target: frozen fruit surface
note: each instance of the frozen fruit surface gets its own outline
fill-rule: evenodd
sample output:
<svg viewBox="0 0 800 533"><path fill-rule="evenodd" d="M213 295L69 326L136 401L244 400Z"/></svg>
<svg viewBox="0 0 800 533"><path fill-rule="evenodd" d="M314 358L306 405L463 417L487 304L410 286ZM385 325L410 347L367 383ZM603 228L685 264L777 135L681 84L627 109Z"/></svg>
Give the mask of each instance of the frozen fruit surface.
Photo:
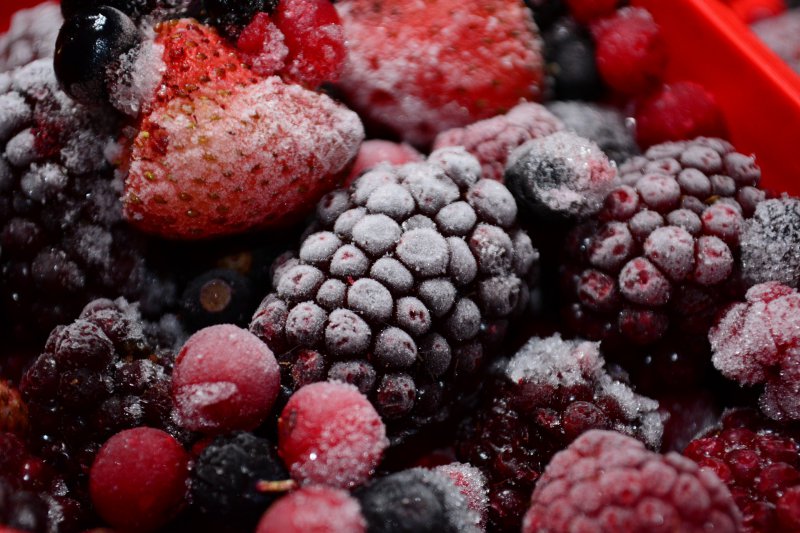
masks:
<svg viewBox="0 0 800 533"><path fill-rule="evenodd" d="M533 494L523 527L523 533L543 532L556 533L581 530L676 531L694 531L711 530L732 533L741 530L741 515L729 491L716 475L700 469L696 464L673 452L661 455L648 451L641 442L615 432L595 430L586 433L552 459Z"/></svg>
<svg viewBox="0 0 800 533"><path fill-rule="evenodd" d="M279 454L286 463L293 478L302 484L321 484L348 489L365 483L376 469L388 444L385 426L375 409L365 396L353 385L335 381L309 384L294 393L284 408L278 423L279 441Z"/></svg>
<svg viewBox="0 0 800 533"><path fill-rule="evenodd" d="M349 186L358 177L364 172L373 168L382 163L387 163L393 165L399 165L410 162L418 162L424 160L424 156L410 145L406 143L396 143L391 141L376 139L370 139L364 141L361 145L357 156L350 171L349 175L343 184Z"/></svg>
<svg viewBox="0 0 800 533"><path fill-rule="evenodd" d="M488 494L487 479L480 469L467 463L462 463L454 462L436 467L432 470L447 475L466 499L468 508L476 514L478 521L477 525L483 529L485 529L487 521L488 505Z"/></svg>
<svg viewBox="0 0 800 533"><path fill-rule="evenodd" d="M800 377L797 372L800 343L798 315L800 308L800 294L794 289L776 282L767 282L752 287L747 292L745 301L733 304L721 317L709 333L713 354L712 360L715 367L727 377L744 385L765 384L765 389L760 399L761 408L768 417L778 420L800 420Z"/></svg>
<svg viewBox="0 0 800 533"><path fill-rule="evenodd" d="M764 19L752 24L751 29L763 42L796 71L800 71L800 40L798 40L798 29L800 29L800 10L795 7L778 16Z"/></svg>
<svg viewBox="0 0 800 533"><path fill-rule="evenodd" d="M256 533L363 533L367 531L366 523L362 515L358 501L343 490L321 486L311 486L302 488L284 497L269 508L259 523Z"/></svg>
<svg viewBox="0 0 800 533"><path fill-rule="evenodd" d="M771 199L760 202L756 207L753 217L746 221L741 240L741 266L743 278L750 284L754 284L775 281L796 288L800 283L800 199L787 197Z"/></svg>
<svg viewBox="0 0 800 533"><path fill-rule="evenodd" d="M533 338L510 360L496 367L497 374L491 377L480 408L462 423L458 447L459 457L482 469L489 479L489 525L499 531L513 531L518 529L532 490L551 457L585 431L592 429L612 429L640 439L653 449L658 447L663 429L661 417L656 411L659 403L633 392L629 385L613 377L605 367L598 343L576 340L564 340L556 335L548 338Z"/></svg>
<svg viewBox="0 0 800 533"><path fill-rule="evenodd" d="M669 330L705 337L716 312L737 296L739 289L736 272L741 238L745 223L753 214L756 205L766 194L757 188L760 172L753 157L738 153L725 140L698 138L691 141L666 143L652 147L642 156L635 156L619 167L620 185L609 192L599 213L575 229L566 243L567 256L561 265L565 292L566 315L569 324L585 337L639 344L650 344L664 338Z"/></svg>
<svg viewBox="0 0 800 533"><path fill-rule="evenodd" d="M462 128L455 128L440 133L434 141L434 149L450 146L462 146L481 162L483 177L502 181L507 160L512 151L529 140L547 136L563 129L563 124L544 107L535 103L527 102L515 106L505 114L475 122Z"/></svg>
<svg viewBox="0 0 800 533"><path fill-rule="evenodd" d="M19 10L12 16L10 28L0 38L0 73L25 65L38 59L53 57L54 46L59 29L63 21L58 4L53 2L44 2L32 8Z"/></svg>
<svg viewBox="0 0 800 533"><path fill-rule="evenodd" d="M517 205L509 191L499 182L480 178L480 163L461 148L445 148L434 152L427 161L392 167L384 164L362 175L348 190L335 190L318 203L317 218L296 255L288 254L276 262L273 279L275 291L263 300L249 327L274 350L283 369L283 384L294 390L306 383L333 378L356 384L373 402L394 436L404 435L434 421L447 418L464 392L474 388L489 347L504 336L509 320L523 311L528 301L529 283L539 255L527 234L516 226Z"/></svg>
<svg viewBox="0 0 800 533"><path fill-rule="evenodd" d="M190 430L213 434L233 430L250 430L262 423L270 412L277 396L280 378L277 362L271 350L260 340L248 331L231 325L216 325L200 330L187 340L176 359L172 380L172 394L181 426Z"/></svg>
<svg viewBox="0 0 800 533"><path fill-rule="evenodd" d="M258 81L239 65L237 54L210 29L187 20L162 24L156 42L164 44L167 69L152 110L144 115L133 138L126 165L127 174L123 199L125 217L134 225L143 230L174 238L199 238L234 233L256 227L275 226L297 218L331 187L356 155L363 133L361 122L355 114L324 95L285 83L275 76ZM214 56L218 68L211 68L202 57Z"/></svg>
<svg viewBox="0 0 800 533"><path fill-rule="evenodd" d="M336 4L343 26L348 48L348 58L338 85L351 105L371 122L418 146L428 145L438 132L467 124L505 112L524 99L537 98L543 73L538 31L529 12L521 2L506 2L494 0L472 0L456 3L451 0L438 0L422 4L412 1L345 0Z"/></svg>

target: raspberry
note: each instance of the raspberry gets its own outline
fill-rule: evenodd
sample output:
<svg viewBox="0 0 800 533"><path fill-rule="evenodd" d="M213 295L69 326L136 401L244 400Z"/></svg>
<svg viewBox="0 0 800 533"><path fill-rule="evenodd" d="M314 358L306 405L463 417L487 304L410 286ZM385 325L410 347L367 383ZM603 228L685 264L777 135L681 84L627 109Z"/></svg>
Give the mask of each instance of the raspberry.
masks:
<svg viewBox="0 0 800 533"><path fill-rule="evenodd" d="M741 264L742 276L747 283L752 285L769 281L775 281L796 288L800 285L800 200L792 198L785 198L765 200L757 204L753 216L745 222L741 238Z"/></svg>
<svg viewBox="0 0 800 533"><path fill-rule="evenodd" d="M656 412L657 402L637 395L624 383L615 379L603 368L604 362L598 351L598 344L584 341L564 341L557 335L546 339L534 337L508 362L497 366L497 375L491 380L482 405L474 417L464 421L460 430L459 455L484 471L489 479L489 518L491 526L503 531L518 529L530 492L550 458L582 433L590 429L614 429L639 438L655 449L659 444L663 423Z"/></svg>
<svg viewBox="0 0 800 533"><path fill-rule="evenodd" d="M17 10L11 18L10 29L0 36L0 72L5 72L32 62L39 59L52 57L55 49L54 43L63 21L58 4L54 2L43 2L34 8Z"/></svg>
<svg viewBox="0 0 800 533"><path fill-rule="evenodd" d="M563 122L567 130L573 131L578 135L596 143L610 159L620 164L631 157L639 154L639 150L631 132L626 123L625 115L614 108L593 103L574 101L555 101L547 104L547 109Z"/></svg>
<svg viewBox="0 0 800 533"><path fill-rule="evenodd" d="M648 11L641 8L622 8L614 15L596 22L591 28L595 39L597 67L604 81L615 90L628 95L640 94L661 82L665 70L667 57L665 45L661 37L659 28Z"/></svg>
<svg viewBox="0 0 800 533"><path fill-rule="evenodd" d="M775 427L755 412L747 409L726 411L718 427L706 432L688 444L684 454L706 470L713 472L727 485L743 515L744 532L753 533L776 531L793 531L800 527L797 518L800 507L797 497L800 486L800 474L798 460L799 444L796 435Z"/></svg>
<svg viewBox="0 0 800 533"><path fill-rule="evenodd" d="M621 185L608 192L603 208L595 217L575 228L567 242L568 259L561 266L568 304L566 309L568 324L585 337L625 343L650 344L668 336L667 331L674 331L680 337L688 334L705 337L715 313L734 297L738 288L735 272L744 220L752 216L756 204L765 194L756 188L760 172L751 158L735 152L727 142L716 139L699 138L692 141L657 145L620 166Z"/></svg>
<svg viewBox="0 0 800 533"><path fill-rule="evenodd" d="M192 506L198 508L206 514L221 516L227 519L239 521L249 518L255 518L276 498L275 494L259 490L259 482L279 482L287 479L288 475L277 456L273 445L267 440L245 432L238 432L227 436L218 437L205 447L195 461L190 478L190 500Z"/></svg>
<svg viewBox="0 0 800 533"><path fill-rule="evenodd" d="M503 113L522 100L536 98L543 75L538 32L528 10L519 2L472 0L465 2L439 0L421 5L411 1L375 2L371 0L345 0L336 3L348 45L348 59L338 85L353 108L377 127L387 130L416 146L429 145L437 133ZM446 23L448 31L441 31Z"/></svg>
<svg viewBox="0 0 800 533"><path fill-rule="evenodd" d="M241 32L236 42L237 47L246 63L251 67L253 71L261 76L269 76L274 74L285 67L286 58L289 52L284 42L284 36L274 23L268 14L259 11L252 20Z"/></svg>
<svg viewBox="0 0 800 533"><path fill-rule="evenodd" d="M580 23L585 24L592 22L593 20L613 14L618 2L617 0L565 0L573 17Z"/></svg>
<svg viewBox="0 0 800 533"><path fill-rule="evenodd" d="M356 533L363 533L367 531L365 520L361 513L358 501L343 490L320 486L311 486L302 488L284 497L270 507L259 523L255 533L279 532L284 533L335 533L339 532Z"/></svg>
<svg viewBox="0 0 800 533"><path fill-rule="evenodd" d="M469 501L446 473L418 468L414 468L392 474L374 481L356 493L369 530L377 530L389 533L428 533L441 532L454 533L458 532L469 533L480 531L478 526L479 516L469 508Z"/></svg>
<svg viewBox="0 0 800 533"><path fill-rule="evenodd" d="M284 257L274 271L275 293L266 297L252 319L250 329L274 350L283 370L283 384L295 390L300 384L293 380L294 366L306 364L297 357L306 351L318 352L322 365L319 380L330 374L347 376L361 387L385 419L392 439L402 439L432 421L444 419L474 385L486 349L494 342L490 335L523 309L528 300L528 279L538 256L529 237L515 226L516 203L502 183L481 179L478 161L460 148L447 148L435 151L425 163L412 163L397 167L381 165L361 176L348 191L335 191L323 198L318 207L318 218L301 247L299 259ZM421 403L422 391L432 389L439 391ZM334 365L341 362L354 370L334 370Z"/></svg>
<svg viewBox="0 0 800 533"><path fill-rule="evenodd" d="M189 456L175 439L162 431L145 427L121 431L105 443L98 453L90 471L90 490L93 504L97 512L111 525L122 530L132 530L147 531L154 530L168 522L185 502Z"/></svg>
<svg viewBox="0 0 800 533"><path fill-rule="evenodd" d="M42 353L32 364L23 377L20 389L30 411L29 421L34 449L40 450L44 458L73 475L86 473L97 450L108 437L121 430L146 424L165 429L177 435L181 433L172 421L172 403L170 392L171 355L155 343L152 333L148 333L135 305L128 304L123 298L113 302L109 300L96 300L85 307L79 318L67 326L59 326L52 332Z"/></svg>
<svg viewBox="0 0 800 533"><path fill-rule="evenodd" d="M530 140L546 136L563 129L562 123L545 108L539 104L527 102L516 106L505 114L476 122L462 128L456 128L445 131L437 135L433 147L437 149L449 146L462 146L480 161L484 178L502 181L508 157L515 148Z"/></svg>
<svg viewBox="0 0 800 533"><path fill-rule="evenodd" d="M798 401L800 389L800 377L797 372L800 338L797 334L798 326L797 312L800 308L800 294L794 289L776 282L768 282L754 286L747 291L744 302L734 304L724 312L709 333L713 354L713 364L723 375L744 385L765 384L765 389L760 399L761 408L767 416L776 420L800 420L800 405Z"/></svg>
<svg viewBox="0 0 800 533"><path fill-rule="evenodd" d="M551 76L550 80L554 97L560 100L591 100L600 97L605 89L597 67L595 47L591 37L586 29L576 23L570 18L562 18L547 31L543 35L545 47L545 55L548 72Z"/></svg>
<svg viewBox="0 0 800 533"><path fill-rule="evenodd" d="M218 325L206 328L196 333L187 340L176 359L172 380L172 395L180 425L190 430L208 433L217 433L239 429L250 430L261 424L270 412L277 396L279 385L279 370L273 354L268 347L248 331L231 325Z"/></svg>
<svg viewBox="0 0 800 533"><path fill-rule="evenodd" d="M663 455L647 451L642 443L627 436L608 431L594 430L582 435L566 449L554 456L536 487L531 500L531 507L524 518L523 533L546 531L554 533L580 530L677 531L713 530L730 533L741 530L741 516L727 487L714 474L700 469L690 461L673 452Z"/></svg>
<svg viewBox="0 0 800 533"><path fill-rule="evenodd" d="M293 394L284 408L278 423L279 440L278 451L286 463L293 478L303 484L321 484L348 489L366 482L374 472L388 444L385 427L380 417L364 395L352 385L336 382L308 384Z"/></svg>
<svg viewBox="0 0 800 533"><path fill-rule="evenodd" d="M0 380L0 432L7 432L20 435L26 432L28 425L28 409L21 397L19 391L11 386L7 381Z"/></svg>
<svg viewBox="0 0 800 533"><path fill-rule="evenodd" d="M527 142L514 151L507 165L505 176L507 185L524 210L533 215L562 219L587 217L598 212L606 195L617 183L616 166L610 162L596 144L569 132L558 132L548 136Z"/></svg>
<svg viewBox="0 0 800 533"><path fill-rule="evenodd" d="M722 112L713 95L694 82L676 82L665 86L637 103L635 114L637 140L641 146L646 147L663 142L685 140L700 136L727 138L727 129Z"/></svg>

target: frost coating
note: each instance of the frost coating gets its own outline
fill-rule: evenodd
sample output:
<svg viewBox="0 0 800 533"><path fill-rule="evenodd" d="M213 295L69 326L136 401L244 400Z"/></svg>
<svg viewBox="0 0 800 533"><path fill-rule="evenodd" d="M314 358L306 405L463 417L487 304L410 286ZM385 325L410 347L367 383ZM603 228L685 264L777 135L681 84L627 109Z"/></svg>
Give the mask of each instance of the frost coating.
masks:
<svg viewBox="0 0 800 533"><path fill-rule="evenodd" d="M746 281L751 284L775 281L796 288L800 282L800 200L787 197L777 199L766 200L757 204L753 218L746 220L741 240L741 259L742 273Z"/></svg>

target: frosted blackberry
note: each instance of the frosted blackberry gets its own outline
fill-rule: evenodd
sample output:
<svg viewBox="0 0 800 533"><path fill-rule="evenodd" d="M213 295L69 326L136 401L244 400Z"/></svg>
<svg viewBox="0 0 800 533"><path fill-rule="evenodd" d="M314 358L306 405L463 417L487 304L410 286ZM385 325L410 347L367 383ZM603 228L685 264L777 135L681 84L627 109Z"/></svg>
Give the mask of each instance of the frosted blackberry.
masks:
<svg viewBox="0 0 800 533"><path fill-rule="evenodd" d="M40 342L55 325L70 322L85 304L98 296L121 296L142 301L146 312L156 314L174 302L174 287L144 261L145 241L126 226L121 216L117 183L106 157L109 149L114 148L119 124L109 113L90 110L79 105L58 89L51 61L39 60L9 73L0 84L0 192L0 236L3 252L0 262L0 312L5 318L3 326L14 330L4 333L16 339L30 339Z"/></svg>
<svg viewBox="0 0 800 533"><path fill-rule="evenodd" d="M144 425L165 429L177 435L178 431L173 423L170 374L173 360L172 352L155 344L152 326L142 322L137 307L122 299L114 300L96 300L87 305L77 320L66 326L59 326L53 330L42 353L23 376L20 388L30 412L31 442L44 458L71 475L86 473L97 450L106 439L120 430Z"/></svg>
<svg viewBox="0 0 800 533"><path fill-rule="evenodd" d="M796 288L800 285L800 200L793 198L768 199L758 205L752 218L746 221L741 238L741 260L742 276L748 284L755 284L774 281Z"/></svg>
<svg viewBox="0 0 800 533"><path fill-rule="evenodd" d="M654 400L635 394L627 384L612 377L606 369L597 343L577 340L562 340L559 334L545 339L534 337L509 361L497 365L485 391L483 401L476 414L464 421L460 430L458 452L460 458L482 469L488 477L490 525L500 531L518 531L521 519L529 503L531 490L552 456L585 431L592 429L612 429L638 438L652 448L659 446L663 425Z"/></svg>
<svg viewBox="0 0 800 533"><path fill-rule="evenodd" d="M547 104L547 109L561 120L567 129L596 143L610 159L620 164L632 156L639 154L639 150L631 131L626 124L624 115L614 108L593 103L576 101L555 101Z"/></svg>
<svg viewBox="0 0 800 533"><path fill-rule="evenodd" d="M753 216L757 204L766 195L757 188L760 172L752 157L737 153L729 143L718 139L698 138L691 141L666 143L652 147L642 156L634 157L619 167L621 184L608 193L601 211L573 231L567 242L567 257L562 266L568 324L583 337L617 343L651 344L673 331L679 337L690 335L705 337L715 313L741 291L737 266L745 221Z"/></svg>
<svg viewBox="0 0 800 533"><path fill-rule="evenodd" d="M288 474L279 460L271 443L267 440L245 432L240 432L229 436L219 437L203 449L196 461L190 478L191 504L204 512L237 520L256 518L273 501L279 496L280 492L270 492L257 489L259 482L271 482L288 480Z"/></svg>
<svg viewBox="0 0 800 533"><path fill-rule="evenodd" d="M276 264L274 277L275 293L266 297L252 319L251 330L271 347L281 362L284 385L296 388L307 379L341 379L354 384L371 399L388 424L390 434L399 439L431 421L446 418L463 393L471 389L490 345L501 339L507 322L527 305L530 279L539 255L528 236L516 226L516 202L507 189L498 182L480 178L480 164L460 147L434 151L427 162L393 167L384 164L362 175L348 191L334 191L320 201L317 221L299 249L299 257L283 256Z"/></svg>

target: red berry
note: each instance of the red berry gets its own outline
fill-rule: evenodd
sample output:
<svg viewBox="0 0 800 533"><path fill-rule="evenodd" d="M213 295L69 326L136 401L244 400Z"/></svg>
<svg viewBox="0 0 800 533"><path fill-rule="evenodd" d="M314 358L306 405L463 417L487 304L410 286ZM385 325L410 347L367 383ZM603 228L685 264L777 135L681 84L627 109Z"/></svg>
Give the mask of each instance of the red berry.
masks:
<svg viewBox="0 0 800 533"><path fill-rule="evenodd" d="M587 24L599 18L613 15L619 0L566 0L570 12L575 20L583 24Z"/></svg>
<svg viewBox="0 0 800 533"><path fill-rule="evenodd" d="M372 404L355 386L339 382L318 382L303 387L293 394L282 412L278 422L279 440L278 453L287 465L293 478L303 484L316 483L343 488L351 488L367 481L377 466L388 443L385 426Z"/></svg>
<svg viewBox="0 0 800 533"><path fill-rule="evenodd" d="M113 527L123 531L151 531L167 523L183 505L187 489L188 466L189 456L178 442L167 433L153 428L141 427L120 432L109 439L99 451L91 468L89 485L92 502L99 515Z"/></svg>
<svg viewBox="0 0 800 533"><path fill-rule="evenodd" d="M243 29L236 43L238 49L249 66L258 74L264 76L269 76L283 68L288 51L284 42L284 36L275 25L267 13L259 12L254 17L250 23Z"/></svg>
<svg viewBox="0 0 800 533"><path fill-rule="evenodd" d="M250 430L262 423L271 410L278 393L280 378L278 365L272 352L263 342L247 331L232 325L217 325L200 330L187 340L177 358L173 374L172 393L181 424L187 429L209 433L216 433L234 430Z"/></svg>
<svg viewBox="0 0 800 533"><path fill-rule="evenodd" d="M280 499L268 509L259 522L256 533L360 533L366 531L366 524L358 501L343 490L320 486L311 486L302 488Z"/></svg>
<svg viewBox="0 0 800 533"><path fill-rule="evenodd" d="M696 83L690 82L677 82L663 87L637 104L635 114L637 140L641 146L646 147L668 141L687 140L701 136L727 138L727 128L721 110L712 94Z"/></svg>
<svg viewBox="0 0 800 533"><path fill-rule="evenodd" d="M282 33L289 50L286 68L283 73L287 76L311 87L317 86L324 81L337 81L347 55L343 30L339 16L330 0L280 0L275 13L275 23Z"/></svg>
<svg viewBox="0 0 800 533"><path fill-rule="evenodd" d="M348 177L345 181L345 185L349 185L359 176L366 171L371 169L381 163L387 163L393 165L400 165L409 162L419 162L425 159L418 151L408 144L376 139L372 139L363 142L360 147L359 151Z"/></svg>
<svg viewBox="0 0 800 533"><path fill-rule="evenodd" d="M625 94L639 94L662 81L667 59L666 49L657 25L648 11L640 8L626 8L618 11L614 16L597 22L592 28L595 39L597 65L601 75L607 84L614 89Z"/></svg>

